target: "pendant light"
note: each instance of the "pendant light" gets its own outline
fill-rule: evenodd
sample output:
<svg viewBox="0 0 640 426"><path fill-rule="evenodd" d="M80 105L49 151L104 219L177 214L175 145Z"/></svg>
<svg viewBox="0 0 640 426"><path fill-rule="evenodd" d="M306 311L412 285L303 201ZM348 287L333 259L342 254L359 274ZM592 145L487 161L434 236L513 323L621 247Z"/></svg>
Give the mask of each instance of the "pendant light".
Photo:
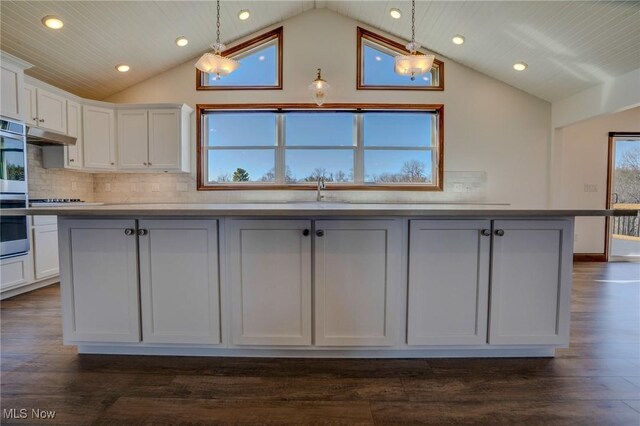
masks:
<svg viewBox="0 0 640 426"><path fill-rule="evenodd" d="M216 23L217 31L216 42L210 45L214 53L208 52L202 55L200 59L196 62L195 67L199 70L206 73L215 74L215 79L218 80L222 77L226 76L231 73L239 67L240 63L233 59L222 56L221 53L227 48L224 44L220 42L220 0L217 0L217 18Z"/></svg>
<svg viewBox="0 0 640 426"><path fill-rule="evenodd" d="M317 77L308 87L316 104L320 107L324 102L330 89L330 85L322 78L321 74L321 70L319 67L317 70Z"/></svg>
<svg viewBox="0 0 640 426"><path fill-rule="evenodd" d="M415 42L415 0L412 0L412 33L411 42L406 45L407 50L409 50L409 55L400 55L395 57L395 72L400 75L405 76L411 76L411 81L415 80L415 76L421 75L429 72L433 64L435 57L434 55L427 55L416 52L421 46Z"/></svg>

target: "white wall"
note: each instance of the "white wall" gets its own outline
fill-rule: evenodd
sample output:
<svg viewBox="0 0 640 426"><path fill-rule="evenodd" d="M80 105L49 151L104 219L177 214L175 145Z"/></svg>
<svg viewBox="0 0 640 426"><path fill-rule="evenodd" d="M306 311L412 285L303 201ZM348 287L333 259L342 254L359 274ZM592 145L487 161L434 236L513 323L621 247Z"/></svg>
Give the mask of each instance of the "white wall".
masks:
<svg viewBox="0 0 640 426"><path fill-rule="evenodd" d="M554 134L554 164L552 189L554 189L552 207L557 208L569 208L602 209L606 208L608 145L608 132L640 132L640 106L625 111L585 121L556 130ZM579 253L604 253L605 223L604 218L577 218L575 231L576 237L574 252ZM596 185L598 192L585 192L585 185Z"/></svg>
<svg viewBox="0 0 640 426"><path fill-rule="evenodd" d="M284 89L279 91L195 91L195 59L105 99L112 102L184 102L194 107L199 103L311 102L306 87L315 77L315 69L321 66L324 77L333 86L328 102L445 103L445 171L449 177L457 172L486 172L486 185L482 196L486 201L511 203L519 207L547 207L550 148L551 105L547 102L445 58L445 92L375 91L356 90L356 22L326 9L314 9L284 22ZM264 192L275 198L289 198L305 196L304 191L235 191L212 191L188 195L191 201L206 201L265 198ZM405 199L420 200L471 199L471 195L454 193L445 178L445 193L397 192L357 194L338 194L343 197L367 197L371 199ZM110 176L111 182L118 177Z"/></svg>
<svg viewBox="0 0 640 426"><path fill-rule="evenodd" d="M605 83L598 85L556 102L552 106L552 119L554 128L558 128L596 117L626 110L640 105L640 68L616 77Z"/></svg>

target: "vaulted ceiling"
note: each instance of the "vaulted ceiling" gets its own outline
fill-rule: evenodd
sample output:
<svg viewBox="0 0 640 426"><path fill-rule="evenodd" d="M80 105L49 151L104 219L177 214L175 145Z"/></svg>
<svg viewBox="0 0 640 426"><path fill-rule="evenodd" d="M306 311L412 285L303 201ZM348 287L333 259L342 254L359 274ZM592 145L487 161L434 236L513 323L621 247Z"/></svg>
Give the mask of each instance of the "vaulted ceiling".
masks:
<svg viewBox="0 0 640 426"><path fill-rule="evenodd" d="M416 39L431 50L549 101L561 99L640 67L640 1L418 1L416 7ZM3 0L0 4L0 48L35 65L27 74L84 97L101 99L184 62L207 50L214 36L215 1L13 1ZM410 0L376 1L226 1L221 4L223 39L233 40L316 7L324 7L405 39L410 37ZM53 31L45 28L39 20L46 15L57 15L65 21L63 30ZM117 73L113 66L119 63L131 64L131 71L125 74ZM190 40L185 48L177 48L173 40L182 34ZM455 34L463 34L467 40L463 46L454 45L450 38ZM518 61L525 61L530 67L519 74L511 66ZM236 16L241 9L251 9L251 18L241 22ZM401 9L402 17L396 21L388 15L391 8Z"/></svg>

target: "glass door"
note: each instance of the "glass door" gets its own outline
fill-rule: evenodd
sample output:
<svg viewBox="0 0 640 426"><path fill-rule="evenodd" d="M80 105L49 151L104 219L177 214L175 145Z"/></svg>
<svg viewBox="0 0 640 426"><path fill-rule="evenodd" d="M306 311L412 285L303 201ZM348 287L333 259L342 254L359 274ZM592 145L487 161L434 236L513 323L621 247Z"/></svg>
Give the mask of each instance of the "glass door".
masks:
<svg viewBox="0 0 640 426"><path fill-rule="evenodd" d="M608 207L617 210L640 210L640 134L613 134L610 138L610 198ZM609 261L640 261L640 218L637 214L633 216L615 216L609 219Z"/></svg>

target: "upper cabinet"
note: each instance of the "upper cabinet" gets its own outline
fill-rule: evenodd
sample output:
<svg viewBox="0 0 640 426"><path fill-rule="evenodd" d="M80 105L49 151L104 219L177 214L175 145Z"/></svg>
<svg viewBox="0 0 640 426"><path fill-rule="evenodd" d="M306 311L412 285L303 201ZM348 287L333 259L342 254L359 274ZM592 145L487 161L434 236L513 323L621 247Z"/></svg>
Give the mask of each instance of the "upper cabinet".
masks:
<svg viewBox="0 0 640 426"><path fill-rule="evenodd" d="M82 108L79 103L72 101L67 101L67 133L69 136L76 137L76 144L68 146L66 152L67 153L66 157L65 166L71 168L81 168L83 165L82 146L83 148L82 126Z"/></svg>
<svg viewBox="0 0 640 426"><path fill-rule="evenodd" d="M27 114L25 120L28 125L42 128L62 133L67 133L67 99L63 96L38 88L29 85L25 85L24 96Z"/></svg>
<svg viewBox="0 0 640 426"><path fill-rule="evenodd" d="M84 105L82 109L83 131L84 165L86 168L107 170L115 170L116 152L116 137L115 112L113 109L94 106Z"/></svg>
<svg viewBox="0 0 640 426"><path fill-rule="evenodd" d="M190 117L193 110L185 105L177 105L164 108L146 109L123 109L118 111L117 116L118 138L118 169L144 170L153 170L189 172Z"/></svg>
<svg viewBox="0 0 640 426"><path fill-rule="evenodd" d="M23 99L24 83L24 70L30 68L31 65L21 60L3 52L0 52L0 92L3 96L0 96L0 115L4 117L21 121L25 119L25 108Z"/></svg>

